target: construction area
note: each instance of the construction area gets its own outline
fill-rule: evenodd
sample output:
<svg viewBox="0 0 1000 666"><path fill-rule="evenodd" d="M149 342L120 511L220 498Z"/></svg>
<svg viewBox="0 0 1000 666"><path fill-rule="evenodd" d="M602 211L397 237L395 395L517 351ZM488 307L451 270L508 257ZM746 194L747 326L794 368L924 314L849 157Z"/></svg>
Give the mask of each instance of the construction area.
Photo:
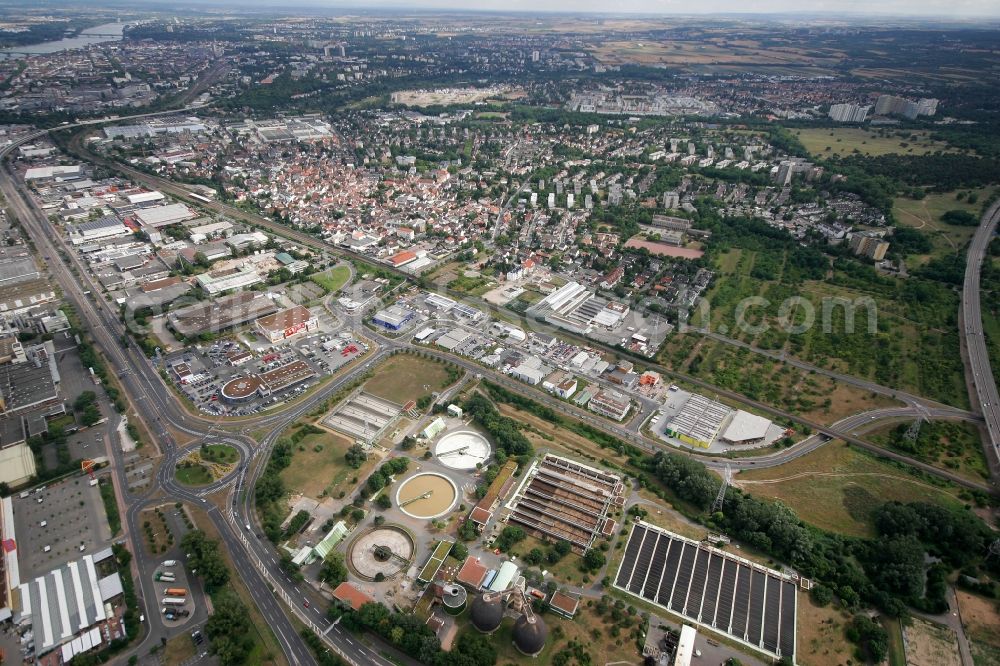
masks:
<svg viewBox="0 0 1000 666"><path fill-rule="evenodd" d="M359 390L340 403L334 410L323 419L322 423L328 427L356 439L371 442L377 441L385 430L394 423L403 410L402 406Z"/></svg>
<svg viewBox="0 0 1000 666"><path fill-rule="evenodd" d="M609 537L614 534L615 522L609 515L613 508L622 506L624 487L620 477L563 457L547 454L541 460L535 462L524 476L524 480L508 506L512 510L507 521L521 525L536 536L569 542L577 552L585 552L591 548L598 536Z"/></svg>
<svg viewBox="0 0 1000 666"><path fill-rule="evenodd" d="M710 629L725 634L739 642L775 658L787 657L794 660L795 650L797 587L792 577L640 521L633 526L614 586Z"/></svg>

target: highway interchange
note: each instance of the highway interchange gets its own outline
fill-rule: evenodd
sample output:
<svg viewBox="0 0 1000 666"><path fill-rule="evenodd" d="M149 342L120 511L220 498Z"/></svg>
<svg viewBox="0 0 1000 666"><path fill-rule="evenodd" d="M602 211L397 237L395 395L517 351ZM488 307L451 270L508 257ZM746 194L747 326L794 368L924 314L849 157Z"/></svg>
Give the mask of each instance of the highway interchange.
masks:
<svg viewBox="0 0 1000 666"><path fill-rule="evenodd" d="M391 354L414 346L407 336L391 337L360 328L359 320L344 322L362 332L372 343L366 359L285 409L241 419L235 424L193 414L179 400L135 344L121 345L125 329L116 312L102 303L101 290L36 205L8 163L0 171L0 190L96 345L101 350L163 456L152 488L138 495L130 492L121 451L114 437L107 437L116 487L140 585L138 594L147 611L149 631L134 652L143 654L168 633L160 618L149 572L154 565L144 555L139 539L142 509L169 501L185 501L206 511L259 609L291 664L316 663L287 613L316 630L328 645L352 664L391 665L382 654L392 649L381 644L373 648L326 621L319 598L287 578L278 566L275 548L244 526L256 524L251 491L281 430ZM963 340L973 370L974 414L865 382L865 386L879 393L889 392L907 405L857 414L830 426L811 422L660 366L656 369L779 417L809 426L816 433L788 449L752 459L703 458L710 467L737 469L778 466L838 438L978 490L993 491L992 486L977 483L869 444L856 435L886 422L919 418L976 420L981 412L988 435L991 461L1000 448L1000 404L983 336L979 299L980 265L1000 219L1000 204L992 205L971 243L962 300ZM617 425L461 357L421 348L421 352L447 359L465 369L651 452L659 446L642 434L641 427L656 406L650 400L643 401L637 415L626 424ZM239 451L242 458L235 473L211 486L197 491L178 485L173 476L174 465L184 452L174 439L174 432L196 441L226 441ZM78 140L73 140L70 151L122 173L133 180L198 206L264 227L269 231L326 252L343 253L311 236L219 202L207 204L193 200L185 187L87 153ZM47 134L43 131L25 136L0 152L3 161L15 147ZM197 104L176 110L130 116L136 118L201 108ZM57 128L69 130L106 121L94 120ZM247 435L252 430L268 433L257 441ZM396 663L409 661L395 653ZM863 382L854 377L842 381Z"/></svg>

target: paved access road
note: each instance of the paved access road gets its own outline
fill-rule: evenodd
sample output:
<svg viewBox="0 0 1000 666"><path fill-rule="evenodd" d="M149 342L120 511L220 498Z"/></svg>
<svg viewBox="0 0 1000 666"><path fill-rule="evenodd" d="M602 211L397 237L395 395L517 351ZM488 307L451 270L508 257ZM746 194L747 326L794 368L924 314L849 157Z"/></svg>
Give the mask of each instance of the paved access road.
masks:
<svg viewBox="0 0 1000 666"><path fill-rule="evenodd" d="M973 409L983 415L987 437L986 446L986 456L994 473L1000 466L1000 399L990 362L988 347L983 328L980 295L981 268L988 248L995 235L1000 216L1000 200L986 210L969 246L966 269L963 284L960 318L960 334L968 365L967 376Z"/></svg>

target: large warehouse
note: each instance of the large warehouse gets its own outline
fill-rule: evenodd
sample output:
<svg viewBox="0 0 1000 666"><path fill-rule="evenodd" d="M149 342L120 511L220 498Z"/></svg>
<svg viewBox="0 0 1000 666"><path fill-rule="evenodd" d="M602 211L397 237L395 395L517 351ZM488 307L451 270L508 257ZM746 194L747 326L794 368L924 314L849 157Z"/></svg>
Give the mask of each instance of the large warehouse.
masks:
<svg viewBox="0 0 1000 666"><path fill-rule="evenodd" d="M303 306L296 306L261 318L257 320L256 327L270 342L275 343L303 332L310 332L316 329L318 325L318 318Z"/></svg>
<svg viewBox="0 0 1000 666"><path fill-rule="evenodd" d="M638 520L633 526L614 586L712 630L722 633L739 642L776 658L788 657L794 659L795 651L797 585L792 577L704 544L693 541Z"/></svg>
<svg viewBox="0 0 1000 666"><path fill-rule="evenodd" d="M667 434L685 443L702 448L708 448L717 438L723 423L733 411L727 406L698 394L691 394L679 412L668 423L666 429Z"/></svg>
<svg viewBox="0 0 1000 666"><path fill-rule="evenodd" d="M558 540L566 540L579 552L584 552L592 546L598 536L612 536L616 522L608 515L613 508L622 504L623 485L620 477L575 461L547 453L542 460L534 463L525 475L521 485L508 505L511 511L508 521L522 526L535 535Z"/></svg>
<svg viewBox="0 0 1000 666"><path fill-rule="evenodd" d="M175 224L196 217L196 214L184 204L179 203L165 205L146 208L136 210L134 214L137 220L144 226L158 228Z"/></svg>
<svg viewBox="0 0 1000 666"><path fill-rule="evenodd" d="M373 318L373 323L389 330L396 331L400 330L404 325L414 317L414 312L398 305L394 305L376 313Z"/></svg>
<svg viewBox="0 0 1000 666"><path fill-rule="evenodd" d="M168 322L177 333L186 337L191 337L210 332L214 333L238 326L274 312L278 309L272 300L265 295L252 292L242 292L231 296L218 299L213 302L196 304L168 313Z"/></svg>

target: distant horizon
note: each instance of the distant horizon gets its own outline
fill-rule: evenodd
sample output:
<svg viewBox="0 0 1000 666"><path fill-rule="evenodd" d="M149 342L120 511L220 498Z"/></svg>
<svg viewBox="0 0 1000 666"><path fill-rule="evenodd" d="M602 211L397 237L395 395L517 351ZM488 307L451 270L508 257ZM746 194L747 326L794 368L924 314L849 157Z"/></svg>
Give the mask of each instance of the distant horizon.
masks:
<svg viewBox="0 0 1000 666"><path fill-rule="evenodd" d="M607 11L608 4L602 0L577 0L572 9L565 9L565 3L558 0L485 0L473 3L463 3L459 0L421 0L411 3L394 0L355 0L329 7L323 0L295 0L286 6L274 6L271 0L199 0L196 5L239 6L256 5L276 10L291 10L298 6L336 11L354 9L404 11L423 10L465 13L491 13L541 15L580 15L616 17L669 16L799 16L822 15L830 17L874 17L936 19L950 20L988 17L1000 18L1000 3L980 0L959 0L942 8L942 3L904 0L886 0L878 5L860 0L845 0L841 4L823 0L766 0L754 4L758 9L748 10L746 4L732 0L707 0L699 4L701 11L693 9L694 5L676 0L618 0L613 11ZM138 0L135 4L155 4L158 0Z"/></svg>
<svg viewBox="0 0 1000 666"><path fill-rule="evenodd" d="M352 0L348 2L332 4L324 0L296 0L284 5L277 5L271 0L184 0L170 3L163 0L112 0L93 3L93 7L124 5L138 10L145 6L162 11L171 7L179 9L243 8L280 13L292 13L296 10L320 10L326 13L359 11L414 12L441 12L463 14L499 14L517 16L570 16L614 18L669 17L806 18L843 19L847 22L860 19L884 18L921 21L962 22L977 19L1000 19L1000 4L991 0L957 0L946 5L936 0L887 0L876 5L860 0L845 0L835 3L828 0L761 0L748 9L746 4L733 0L709 0L699 4L700 10L679 0L619 0L613 11L608 11L606 2L595 0L578 0L572 9L565 9L565 3L557 0L481 0L473 6L460 0L418 0L412 3L401 0ZM79 9L81 4L73 0L53 0L42 5L58 5Z"/></svg>

